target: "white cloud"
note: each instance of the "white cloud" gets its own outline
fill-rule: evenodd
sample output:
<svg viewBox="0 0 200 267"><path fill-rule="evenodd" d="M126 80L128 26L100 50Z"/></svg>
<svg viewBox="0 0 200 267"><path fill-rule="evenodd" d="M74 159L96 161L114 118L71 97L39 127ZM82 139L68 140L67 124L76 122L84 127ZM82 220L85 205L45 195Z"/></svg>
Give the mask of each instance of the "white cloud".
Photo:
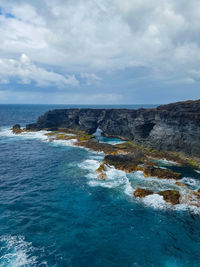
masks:
<svg viewBox="0 0 200 267"><path fill-rule="evenodd" d="M9 59L0 59L0 82L6 84L4 83L9 83L10 78L11 79L17 79L18 82L24 84L30 84L31 82L35 82L37 86L49 86L56 85L59 87L65 87L69 85L72 86L77 86L79 83L77 79L76 79L74 75L67 75L69 76L65 77L62 75L55 72L45 70L45 69L37 66L33 63L32 63L30 59L27 55L23 54L22 54L19 60Z"/></svg>
<svg viewBox="0 0 200 267"><path fill-rule="evenodd" d="M91 0L59 0L29 1L21 0L17 1L11 0L1 2L4 13L11 13L13 17L4 15L0 16L0 56L15 59L24 52L33 60L36 68L37 64L47 64L59 67L66 72L74 72L82 74L93 73L95 76L98 71L110 72L131 67L146 67L152 71L151 79L168 79L183 80L187 77L192 79L191 70L199 71L200 61L200 42L199 38L200 30L199 20L200 16L200 3L195 0L188 1L184 0L177 1L171 0L162 1L158 0L118 0L114 1L108 0L97 1ZM67 82L61 76L43 71L42 77L48 76L51 81L60 80L59 84ZM44 78L38 84L47 83ZM91 84L92 77L86 77ZM21 77L22 82L28 79ZM72 82L76 79L71 76Z"/></svg>

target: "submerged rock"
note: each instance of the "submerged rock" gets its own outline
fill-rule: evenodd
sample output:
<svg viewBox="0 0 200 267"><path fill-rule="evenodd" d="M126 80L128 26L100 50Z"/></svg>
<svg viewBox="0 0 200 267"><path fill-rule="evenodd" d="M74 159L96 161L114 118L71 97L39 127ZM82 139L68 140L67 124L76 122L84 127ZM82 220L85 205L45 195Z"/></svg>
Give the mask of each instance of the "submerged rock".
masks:
<svg viewBox="0 0 200 267"><path fill-rule="evenodd" d="M136 197L143 198L149 195L155 194L153 193L155 192L146 189L138 188L134 191L134 195L133 193L134 197Z"/></svg>
<svg viewBox="0 0 200 267"><path fill-rule="evenodd" d="M20 134L24 131L20 128L22 127L18 124L15 124L12 128L12 132L15 134Z"/></svg>

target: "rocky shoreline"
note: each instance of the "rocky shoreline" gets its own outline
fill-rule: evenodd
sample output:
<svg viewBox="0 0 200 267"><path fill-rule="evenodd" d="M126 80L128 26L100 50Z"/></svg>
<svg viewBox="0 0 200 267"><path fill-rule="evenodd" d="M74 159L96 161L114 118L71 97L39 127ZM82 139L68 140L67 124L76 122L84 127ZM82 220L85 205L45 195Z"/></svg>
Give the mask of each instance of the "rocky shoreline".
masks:
<svg viewBox="0 0 200 267"><path fill-rule="evenodd" d="M44 115L39 117L36 123L28 124L26 127L27 130L41 130L48 129L53 131L61 128L70 129L78 131L83 131L89 135L94 133L97 129L101 129L103 135L110 137L119 137L132 142L135 146L142 146L146 149L159 151L179 153L193 157L200 157L200 100L188 101L159 106L153 109L140 109L136 110L124 109L59 109L46 112Z"/></svg>
<svg viewBox="0 0 200 267"><path fill-rule="evenodd" d="M154 192L153 190L149 190L142 188L137 188L133 193L133 197L138 198L143 198L149 195L157 194L163 197L163 199L166 203L170 203L171 205L184 204L185 198L192 206L200 207L200 191L193 191L179 181L181 178L181 174L167 169L160 168L154 160L155 158L159 160L164 159L170 160L182 166L191 166L187 157L180 157L180 155L166 152L166 153L148 149L141 146L134 145L132 141L124 141L124 143L112 145L107 143L101 143L92 135L85 132L72 129L61 128L54 131L49 131L46 135L51 143L55 140L74 140L74 145L92 150L98 152L103 152L105 156L99 167L95 172L101 180L107 180L107 171L110 167L114 167L115 169L124 171L127 173L138 171L142 171L147 180L150 176L159 179L165 179L174 180L176 185L181 188L185 187L185 193L184 197L178 190L169 190ZM14 125L12 129L13 133L18 134L25 132L37 131L25 128L21 129L20 125Z"/></svg>

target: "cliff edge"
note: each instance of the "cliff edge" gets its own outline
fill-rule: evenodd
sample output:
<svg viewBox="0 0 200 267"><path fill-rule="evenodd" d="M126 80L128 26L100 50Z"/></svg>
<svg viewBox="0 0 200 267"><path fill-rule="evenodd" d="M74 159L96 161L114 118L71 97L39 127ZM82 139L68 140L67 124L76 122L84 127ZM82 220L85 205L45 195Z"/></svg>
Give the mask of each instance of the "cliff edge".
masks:
<svg viewBox="0 0 200 267"><path fill-rule="evenodd" d="M200 157L200 100L190 101L180 102L159 106L153 109L140 109L136 110L124 109L58 109L46 112L44 115L39 117L36 123L26 125L26 130L40 130L44 129L55 130L59 128L64 128L84 131L90 134L94 133L99 127L105 136L119 136L132 141L136 144L146 146L161 151L175 151L184 153L190 155Z"/></svg>

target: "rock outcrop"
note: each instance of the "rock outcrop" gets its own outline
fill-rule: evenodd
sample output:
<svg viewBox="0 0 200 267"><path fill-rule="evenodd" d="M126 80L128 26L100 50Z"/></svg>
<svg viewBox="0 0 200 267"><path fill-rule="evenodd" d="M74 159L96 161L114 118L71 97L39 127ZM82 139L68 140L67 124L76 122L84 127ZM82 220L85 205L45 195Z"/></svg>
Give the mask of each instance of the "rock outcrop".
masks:
<svg viewBox="0 0 200 267"><path fill-rule="evenodd" d="M146 177L156 177L162 179L174 179L176 180L181 179L181 174L179 173L174 172L168 169L163 169L152 166L146 165L148 166L144 166L143 170L145 178Z"/></svg>
<svg viewBox="0 0 200 267"><path fill-rule="evenodd" d="M145 197L149 195L156 194L157 194L163 197L164 200L172 205L176 205L180 203L180 197L181 197L180 193L176 190L167 190L158 192L154 192L146 189L138 188L134 191L134 197L144 198Z"/></svg>
<svg viewBox="0 0 200 267"><path fill-rule="evenodd" d="M182 152L186 154L199 157L200 155L200 100L195 101L188 101L175 103L167 105L163 105L153 109L141 109L137 110L119 109L63 109L50 111L39 117L37 123L27 125L26 130L38 130L45 129L56 130L59 128L67 128L86 132L89 134L93 134L99 127L105 136L120 136L126 139L131 140L136 144L142 145L161 151L173 151Z"/></svg>
<svg viewBox="0 0 200 267"><path fill-rule="evenodd" d="M19 124L15 124L12 128L12 132L15 134L21 134L23 130L21 128Z"/></svg>
<svg viewBox="0 0 200 267"><path fill-rule="evenodd" d="M149 195L151 195L155 193L153 191L141 188L137 188L134 192L133 196L134 194L134 198L135 197L143 198Z"/></svg>

